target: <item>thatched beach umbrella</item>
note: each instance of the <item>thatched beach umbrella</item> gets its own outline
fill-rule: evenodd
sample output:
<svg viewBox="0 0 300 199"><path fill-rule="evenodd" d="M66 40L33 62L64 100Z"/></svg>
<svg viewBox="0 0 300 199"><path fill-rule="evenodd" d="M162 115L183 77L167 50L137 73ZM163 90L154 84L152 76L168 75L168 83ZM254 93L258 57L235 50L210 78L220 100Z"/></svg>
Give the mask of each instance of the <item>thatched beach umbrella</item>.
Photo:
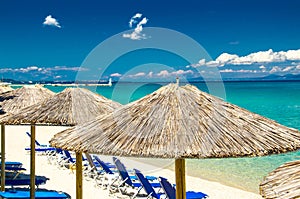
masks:
<svg viewBox="0 0 300 199"><path fill-rule="evenodd" d="M195 87L190 85L179 87L178 83L165 86L139 100L126 105L113 112L113 113L85 124L68 129L57 134L51 139L50 143L52 146L70 150L108 155L142 157L171 158L175 158L176 188L177 199L185 198L185 163L184 158L215 158L253 156L257 156L283 152L294 150L300 147L300 132L294 129L283 126L273 121L239 107L226 102L218 98L202 92Z"/></svg>
<svg viewBox="0 0 300 199"><path fill-rule="evenodd" d="M121 106L119 103L113 101L92 92L87 89L81 88L66 88L66 89L41 103L22 109L18 114L12 115L3 119L1 123L10 124L31 124L32 127L36 125L48 125L71 126L87 122L95 118L96 116L103 115L110 113L117 108ZM79 183L77 183L78 198L82 198L82 193L81 189L82 183L82 163L81 165L82 157L82 153L76 153L76 172L77 178ZM31 139L31 147L32 157L34 157L34 148L35 133L35 129L32 128ZM32 184L31 188L34 192L34 187ZM32 175L33 177L35 174L33 170ZM32 161L35 162L34 158Z"/></svg>
<svg viewBox="0 0 300 199"><path fill-rule="evenodd" d="M266 176L263 181L260 185L260 193L264 198L271 199L289 199L300 198L300 160L296 160L298 161L289 162L284 164L273 171Z"/></svg>
<svg viewBox="0 0 300 199"><path fill-rule="evenodd" d="M4 93L0 95L1 103L1 111L4 115L0 117L6 116L10 114L18 113L22 108L38 103L54 95L54 93L48 89L45 88L39 85L31 85L29 86L24 86L18 89L8 92ZM5 132L5 127L3 123L1 123L1 162L2 160L1 167L1 190L4 191L5 187Z"/></svg>
<svg viewBox="0 0 300 199"><path fill-rule="evenodd" d="M2 110L6 113L10 113L14 114L18 112L21 109L28 106L36 104L54 95L55 93L39 85L26 85L22 87L12 91L0 95L1 101L0 105L2 106Z"/></svg>
<svg viewBox="0 0 300 199"><path fill-rule="evenodd" d="M65 126L73 126L79 124L84 123L91 120L100 115L110 113L117 108L121 106L119 103L115 102L93 92L87 89L81 88L66 88L66 89L41 103L23 109L18 113L5 118L5 123L14 124L47 124Z"/></svg>
<svg viewBox="0 0 300 199"><path fill-rule="evenodd" d="M1 94L12 91L13 90L15 90L8 85L4 85L6 86L0 86L0 94Z"/></svg>

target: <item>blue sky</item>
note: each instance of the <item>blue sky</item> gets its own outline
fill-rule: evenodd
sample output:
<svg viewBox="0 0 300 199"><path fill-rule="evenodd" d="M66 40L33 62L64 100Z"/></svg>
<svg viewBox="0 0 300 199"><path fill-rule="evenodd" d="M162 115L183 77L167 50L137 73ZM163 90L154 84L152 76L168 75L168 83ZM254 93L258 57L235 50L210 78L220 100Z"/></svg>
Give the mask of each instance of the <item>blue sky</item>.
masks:
<svg viewBox="0 0 300 199"><path fill-rule="evenodd" d="M294 0L276 1L266 0L262 1L254 0L249 1L227 0L209 0L166 1L152 0L72 1L55 0L46 2L42 1L30 1L2 0L0 4L0 75L4 78L11 78L25 80L33 79L58 80L75 80L77 72L93 71L102 75L86 76L91 79L112 77L135 79L156 79L184 75L192 78L206 73L211 67L215 67L221 73L230 77L265 76L269 74L284 74L289 73L296 74L300 73L300 40L300 1ZM149 51L149 49L123 55L110 66L105 66L106 70L102 71L101 67L82 66L86 58L94 48L112 36L120 33L121 38L126 30L128 36L121 39L137 42L144 39L151 43L151 34L146 34L146 27L156 27L172 29L186 35L194 40L203 47L213 60L203 60L199 53L199 58L195 63L191 63L170 53L157 50ZM134 19L132 27L129 26L130 19L137 14L142 14ZM138 39L131 38L134 31L138 31ZM169 67L159 67L160 63ZM138 64L146 66L139 69ZM112 50L116 46L111 46Z"/></svg>

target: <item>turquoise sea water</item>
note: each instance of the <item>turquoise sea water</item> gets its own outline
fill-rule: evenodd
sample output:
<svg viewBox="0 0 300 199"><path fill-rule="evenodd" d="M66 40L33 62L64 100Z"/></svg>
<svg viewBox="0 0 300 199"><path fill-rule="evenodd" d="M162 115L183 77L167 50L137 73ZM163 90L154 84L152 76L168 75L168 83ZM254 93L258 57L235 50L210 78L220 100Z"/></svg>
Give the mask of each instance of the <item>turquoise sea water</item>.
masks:
<svg viewBox="0 0 300 199"><path fill-rule="evenodd" d="M195 86L204 91L216 94L227 101L272 119L284 125L295 128L300 129L300 82L228 82L223 84L213 83L207 85L204 83L196 83ZM187 160L188 174L209 180L221 182L221 183L258 193L259 184L265 175L287 161L299 159L300 152L294 152L292 153L252 158L238 158L191 160ZM158 89L163 84L127 83L120 83L111 87L87 87L87 88L123 104L136 100ZM47 87L54 91L58 92L64 89L64 87ZM221 91L224 87L224 93Z"/></svg>

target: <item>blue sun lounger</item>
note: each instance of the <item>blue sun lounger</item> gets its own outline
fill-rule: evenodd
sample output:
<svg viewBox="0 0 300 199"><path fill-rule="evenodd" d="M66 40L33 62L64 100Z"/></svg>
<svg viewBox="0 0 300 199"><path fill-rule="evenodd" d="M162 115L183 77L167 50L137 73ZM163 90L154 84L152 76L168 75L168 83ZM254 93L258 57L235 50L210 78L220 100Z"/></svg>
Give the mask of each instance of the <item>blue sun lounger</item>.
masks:
<svg viewBox="0 0 300 199"><path fill-rule="evenodd" d="M115 168L111 166L101 160L100 159L98 156L93 156L96 161L102 168L107 174L114 174L114 171L111 170L111 168Z"/></svg>
<svg viewBox="0 0 300 199"><path fill-rule="evenodd" d="M36 139L35 141L36 145L40 147L48 147L48 145L44 145L40 144ZM31 138L31 134L28 132L25 133Z"/></svg>
<svg viewBox="0 0 300 199"><path fill-rule="evenodd" d="M37 152L44 152L55 151L55 148L53 147L36 147L35 150ZM25 149L26 151L30 151L32 149L30 147L26 147Z"/></svg>
<svg viewBox="0 0 300 199"><path fill-rule="evenodd" d="M63 154L65 155L65 158L70 165L68 166L72 165L75 165L76 163L76 158L73 158L68 150L63 150ZM82 154L82 161L86 161L86 159ZM87 165L85 162L83 166L87 166Z"/></svg>
<svg viewBox="0 0 300 199"><path fill-rule="evenodd" d="M119 178L118 174L115 170L111 170L116 167L115 166L108 163L103 162L98 156L94 155L93 156L93 157L95 161L95 165L97 170L97 174L98 174L95 179L98 186L99 185L106 186L110 188L113 183ZM101 168L98 170L99 166Z"/></svg>
<svg viewBox="0 0 300 199"><path fill-rule="evenodd" d="M162 177L159 177L159 182L160 182L162 187L166 194L168 199L176 199L176 192L175 187L173 187L167 179ZM200 192L188 191L186 193L186 199L203 199L208 197L208 195L204 193Z"/></svg>
<svg viewBox="0 0 300 199"><path fill-rule="evenodd" d="M35 199L70 199L71 197L67 193L54 191L50 190L36 190L35 195ZM9 191L1 192L0 193L0 198L3 199L29 199L30 197L30 191L28 190L7 190Z"/></svg>
<svg viewBox="0 0 300 199"><path fill-rule="evenodd" d="M125 166L124 165L118 158L114 157L113 156L113 160L117 168L118 168L118 164L120 169L121 168L125 169L121 172L123 172L125 173L125 175L129 175L129 174ZM153 181L157 179L157 177L153 176L146 176L147 179L151 181ZM130 175L130 179L133 180L138 180L138 178L134 175ZM118 170L120 172L119 168Z"/></svg>
<svg viewBox="0 0 300 199"><path fill-rule="evenodd" d="M119 183L118 187L117 187L120 193L126 193L126 187L130 187L136 189L137 189L133 196L133 198L138 195L140 191L143 187L141 183L133 182L131 177L130 177L128 172L127 171L125 166L118 158L114 157L113 156L113 160L115 164L121 178L121 182ZM155 188L159 188L161 187L160 183L151 183L151 186ZM123 188L124 190L121 189Z"/></svg>
<svg viewBox="0 0 300 199"><path fill-rule="evenodd" d="M21 167L24 165L20 162L12 161L6 161L5 163L5 167ZM1 165L1 160L0 163Z"/></svg>
<svg viewBox="0 0 300 199"><path fill-rule="evenodd" d="M22 167L23 164L19 162L5 162L5 171L6 181L8 181L10 179L17 178L21 173L19 172L26 171L26 169Z"/></svg>
<svg viewBox="0 0 300 199"><path fill-rule="evenodd" d="M112 174L113 172L109 169L111 168L115 168L115 166L108 163L105 163L96 156L91 157L93 156L89 155L91 154L85 153L86 160L88 164L86 170L87 168L87 172L92 172L94 174L101 174L99 175L106 173Z"/></svg>
<svg viewBox="0 0 300 199"><path fill-rule="evenodd" d="M165 194L163 193L158 193L157 191L161 190L160 189L156 191L154 189L151 184L148 180L139 170L135 169L134 170L135 174L141 183L146 193L147 194L145 198L147 198L147 199L151 197L156 199L160 199L162 197L160 196L165 196Z"/></svg>
<svg viewBox="0 0 300 199"><path fill-rule="evenodd" d="M5 185L8 186L14 187L17 186L29 186L30 184L30 176L29 174L17 173L6 173ZM35 183L37 187L40 185L41 185L45 184L47 180L49 180L50 179L44 176L35 176Z"/></svg>
<svg viewBox="0 0 300 199"><path fill-rule="evenodd" d="M115 165L112 164L108 162L104 162L101 160L100 159L98 156L94 155L93 156L93 157L95 161L94 164L95 162L96 166L99 166L103 168L103 169L107 168L110 169L114 169L116 168ZM109 172L108 170L105 172Z"/></svg>
<svg viewBox="0 0 300 199"><path fill-rule="evenodd" d="M53 147L51 147L47 145L41 144L36 140L35 139L36 148L35 146L35 151L38 152L45 152L54 151L57 150ZM26 147L25 149L26 151L30 151L31 149L30 147ZM28 132L25 133L31 138L31 134Z"/></svg>
<svg viewBox="0 0 300 199"><path fill-rule="evenodd" d="M13 172L25 171L26 169L22 167L9 166L5 166L5 171L15 171Z"/></svg>

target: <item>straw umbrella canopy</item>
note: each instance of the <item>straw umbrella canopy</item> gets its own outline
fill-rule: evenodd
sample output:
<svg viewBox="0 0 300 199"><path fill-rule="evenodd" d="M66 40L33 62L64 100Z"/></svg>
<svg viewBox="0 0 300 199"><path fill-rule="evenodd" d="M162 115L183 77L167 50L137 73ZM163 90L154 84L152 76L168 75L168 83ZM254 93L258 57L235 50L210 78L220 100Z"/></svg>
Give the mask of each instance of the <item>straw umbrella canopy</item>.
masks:
<svg viewBox="0 0 300 199"><path fill-rule="evenodd" d="M32 129L31 136L31 154L33 165L35 161L34 159L35 153L34 155L35 128L32 128L36 125L48 125L71 126L86 122L93 119L97 116L107 114L111 112L115 109L121 106L119 103L115 102L93 92L83 88L66 88L66 89L41 103L20 110L18 114L8 116L2 119L2 123L7 124L31 124ZM79 183L77 183L77 194L78 198L82 198L82 190L81 192L82 184L82 153L76 153L76 173ZM31 196L34 197L34 181L31 187ZM34 167L36 166L32 166L33 171L30 174L35 177Z"/></svg>
<svg viewBox="0 0 300 199"><path fill-rule="evenodd" d="M264 198L273 199L287 199L300 198L300 160L296 160L298 161L289 162L284 164L273 171L266 176L263 181L260 185L260 193Z"/></svg>
<svg viewBox="0 0 300 199"><path fill-rule="evenodd" d="M141 99L126 105L106 116L102 118L97 118L91 122L68 129L57 134L51 139L50 144L56 147L71 150L109 155L143 157L175 158L176 184L177 198L185 198L185 181L184 158L213 158L253 156L258 156L289 151L294 150L300 147L300 133L298 130L286 127L264 117L246 110L203 92L190 85L179 87L178 83L167 85L148 95Z"/></svg>
<svg viewBox="0 0 300 199"><path fill-rule="evenodd" d="M110 113L117 108L121 106L119 103L115 102L93 92L87 89L81 88L66 88L66 89L50 98L42 102L26 108L22 109L18 114L14 114L8 117L4 118L3 123L12 124L47 124L65 126L71 126L86 122L91 120L100 115Z"/></svg>
<svg viewBox="0 0 300 199"><path fill-rule="evenodd" d="M24 86L18 89L8 92L4 93L0 95L1 103L1 114L5 114L1 116L1 117L5 116L9 114L16 113L21 109L27 106L29 106L40 102L54 95L55 94L51 91L39 85L32 85L30 86ZM2 192L4 190L5 180L5 128L4 124L1 123L1 176L1 188Z"/></svg>
<svg viewBox="0 0 300 199"><path fill-rule="evenodd" d="M12 91L0 95L0 97L2 101L1 103L2 109L5 113L10 113L14 114L18 112L21 109L25 107L39 103L48 98L53 96L55 93L39 85L26 85L22 87Z"/></svg>
<svg viewBox="0 0 300 199"><path fill-rule="evenodd" d="M0 86L0 94L8 92L13 90L15 89L11 88L8 84L8 86Z"/></svg>

